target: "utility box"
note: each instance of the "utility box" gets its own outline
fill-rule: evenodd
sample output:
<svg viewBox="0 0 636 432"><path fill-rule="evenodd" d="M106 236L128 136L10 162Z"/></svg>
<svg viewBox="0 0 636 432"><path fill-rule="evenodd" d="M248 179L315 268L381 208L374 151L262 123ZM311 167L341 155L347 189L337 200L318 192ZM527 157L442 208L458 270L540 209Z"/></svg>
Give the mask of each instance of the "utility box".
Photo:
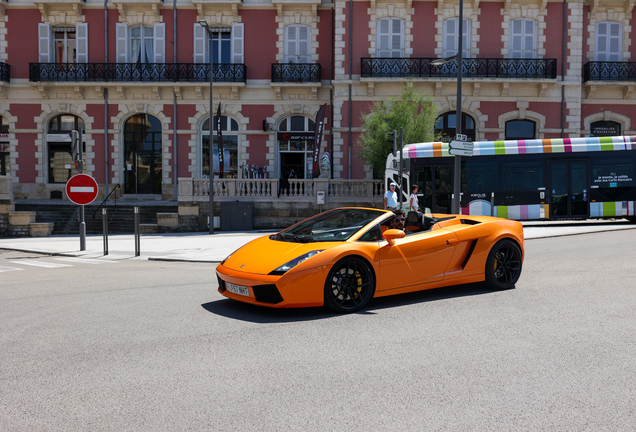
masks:
<svg viewBox="0 0 636 432"><path fill-rule="evenodd" d="M253 231L253 202L237 202L221 202L221 231Z"/></svg>
<svg viewBox="0 0 636 432"><path fill-rule="evenodd" d="M325 192L323 191L317 191L316 194L317 204L320 205L324 205L325 203Z"/></svg>

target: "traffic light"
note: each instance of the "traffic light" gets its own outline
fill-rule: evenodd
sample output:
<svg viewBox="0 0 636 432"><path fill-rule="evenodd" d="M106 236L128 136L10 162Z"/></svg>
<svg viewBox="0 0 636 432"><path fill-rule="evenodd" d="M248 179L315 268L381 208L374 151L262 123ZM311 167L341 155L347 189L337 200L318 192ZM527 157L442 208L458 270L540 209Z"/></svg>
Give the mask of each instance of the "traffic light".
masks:
<svg viewBox="0 0 636 432"><path fill-rule="evenodd" d="M394 158L396 156L397 146L397 132L395 129L393 132L389 132L389 135L392 137L393 141L393 145L392 154Z"/></svg>
<svg viewBox="0 0 636 432"><path fill-rule="evenodd" d="M77 162L81 160L81 148L79 142L79 134L77 130L72 130L69 134L71 138L71 150L72 158L74 162Z"/></svg>

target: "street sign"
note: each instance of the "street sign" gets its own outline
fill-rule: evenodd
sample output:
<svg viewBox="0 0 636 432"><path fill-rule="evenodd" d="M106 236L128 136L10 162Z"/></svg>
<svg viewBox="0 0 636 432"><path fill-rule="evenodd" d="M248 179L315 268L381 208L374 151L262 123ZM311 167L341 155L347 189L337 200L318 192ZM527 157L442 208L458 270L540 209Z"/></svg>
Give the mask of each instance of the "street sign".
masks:
<svg viewBox="0 0 636 432"><path fill-rule="evenodd" d="M69 179L66 185L66 192L69 199L74 203L78 205L84 205L89 204L94 201L98 194L98 186L94 178L85 174L78 174Z"/></svg>
<svg viewBox="0 0 636 432"><path fill-rule="evenodd" d="M461 141L466 141L468 140L468 136L464 134L456 134L456 140Z"/></svg>
<svg viewBox="0 0 636 432"><path fill-rule="evenodd" d="M451 140L449 144L449 152L451 155L466 156L473 156L474 143L472 142Z"/></svg>

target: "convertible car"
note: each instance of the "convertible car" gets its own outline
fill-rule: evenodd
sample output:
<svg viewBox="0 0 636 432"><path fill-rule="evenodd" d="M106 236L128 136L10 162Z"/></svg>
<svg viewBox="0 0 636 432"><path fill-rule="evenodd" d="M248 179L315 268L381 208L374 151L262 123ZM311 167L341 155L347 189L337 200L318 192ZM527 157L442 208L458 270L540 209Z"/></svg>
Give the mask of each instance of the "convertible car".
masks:
<svg viewBox="0 0 636 432"><path fill-rule="evenodd" d="M519 222L487 216L435 215L409 212L406 218L406 232L392 227L391 220L396 217L392 211L364 208L338 208L318 214L278 233L253 240L228 256L216 269L220 293L228 298L252 304L275 308L325 306L337 312L352 312L363 308L371 298L468 283L484 281L494 289L505 289L513 287L521 274L524 248L523 228Z"/></svg>

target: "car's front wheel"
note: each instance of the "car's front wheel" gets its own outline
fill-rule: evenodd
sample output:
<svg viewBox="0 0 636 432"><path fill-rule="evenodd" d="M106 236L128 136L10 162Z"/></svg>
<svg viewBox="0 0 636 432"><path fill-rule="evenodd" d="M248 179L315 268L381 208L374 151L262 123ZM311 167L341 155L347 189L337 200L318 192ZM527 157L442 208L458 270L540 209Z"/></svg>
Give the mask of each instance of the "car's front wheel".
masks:
<svg viewBox="0 0 636 432"><path fill-rule="evenodd" d="M359 310L366 305L369 300L373 297L375 290L375 276L373 271L365 261L357 257L347 257L337 262L330 271L325 284L324 296L325 298L325 306L334 311L341 313L353 312Z"/></svg>
<svg viewBox="0 0 636 432"><path fill-rule="evenodd" d="M504 239L495 244L491 250L486 263L485 276L486 282L491 288L500 290L512 288L516 283L520 276L522 268L522 256L521 251L516 243L508 239Z"/></svg>

